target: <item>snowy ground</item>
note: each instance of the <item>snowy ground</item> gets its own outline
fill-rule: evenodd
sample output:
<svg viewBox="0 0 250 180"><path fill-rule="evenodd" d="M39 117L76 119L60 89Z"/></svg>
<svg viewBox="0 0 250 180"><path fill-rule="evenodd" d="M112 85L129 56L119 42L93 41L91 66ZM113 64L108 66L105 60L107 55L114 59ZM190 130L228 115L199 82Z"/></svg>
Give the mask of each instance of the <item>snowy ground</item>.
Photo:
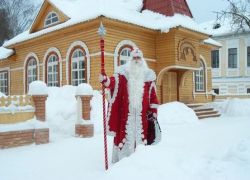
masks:
<svg viewBox="0 0 250 180"><path fill-rule="evenodd" d="M0 150L0 180L70 180L79 180L86 179L90 180L135 179L145 179L196 180L250 180L250 111L235 112L238 116L225 110L240 106L247 110L245 106L250 102L250 100L244 102L239 100L223 102L212 105L220 108L224 113L222 117L199 121L192 110L188 108L183 104L175 102L160 106L159 111L159 121L162 131L162 140L158 145L152 146L139 146L135 153L128 158L125 158L116 164L109 164L109 170L105 172L104 168L103 145L103 138L101 130L102 121L97 119L102 116L97 113L101 107L97 105L100 101L100 96L96 92L92 104L95 110L92 114L96 129L94 138L89 138L85 139L72 137L72 133L66 133L67 128L73 128L73 125L66 125L60 130L56 129L58 122L54 123L48 122L48 126L52 128L51 135L51 143L44 145L33 145L22 147L3 150ZM56 116L61 122L61 127L67 116L69 120L74 119L66 114L61 115L57 113ZM112 147L112 138L108 137L109 159L111 159ZM71 91L68 86L67 92ZM68 102L70 98L65 98ZM57 111L62 111L63 107ZM51 102L55 103L52 98ZM73 113L69 110L69 114Z"/></svg>
<svg viewBox="0 0 250 180"><path fill-rule="evenodd" d="M1 179L6 180L48 180L56 179L65 180L72 179L76 180L85 179L146 179L197 180L250 180L250 122L248 117L234 118L222 118L208 119L195 124L170 125L166 124L161 120L161 125L163 133L162 142L155 146L140 146L134 154L114 165L110 165L110 169L106 172L104 171L103 150L103 137L100 133L91 139L71 138L61 139L46 145L37 146L33 145L0 151L0 169ZM112 141L109 138L109 154L111 154Z"/></svg>

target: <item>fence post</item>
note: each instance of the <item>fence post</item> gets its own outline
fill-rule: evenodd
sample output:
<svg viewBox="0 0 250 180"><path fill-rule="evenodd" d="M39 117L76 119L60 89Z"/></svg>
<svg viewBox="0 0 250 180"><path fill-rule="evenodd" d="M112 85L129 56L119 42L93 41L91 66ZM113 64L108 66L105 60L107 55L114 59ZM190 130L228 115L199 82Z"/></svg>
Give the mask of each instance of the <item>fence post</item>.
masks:
<svg viewBox="0 0 250 180"><path fill-rule="evenodd" d="M48 91L47 86L44 82L40 81L35 81L31 83L29 87L29 92L28 94L32 96L35 108L35 113L37 120L42 121L46 121L46 102L48 95Z"/></svg>
<svg viewBox="0 0 250 180"><path fill-rule="evenodd" d="M78 96L81 100L81 103L77 110L80 111L81 111L79 119L78 118L77 123L75 126L75 135L79 137L93 137L94 133L94 125L91 121L91 115L90 117L91 109L91 105L90 103L93 96L93 91L92 87L88 84L83 83L78 86L76 92L76 97L78 100Z"/></svg>

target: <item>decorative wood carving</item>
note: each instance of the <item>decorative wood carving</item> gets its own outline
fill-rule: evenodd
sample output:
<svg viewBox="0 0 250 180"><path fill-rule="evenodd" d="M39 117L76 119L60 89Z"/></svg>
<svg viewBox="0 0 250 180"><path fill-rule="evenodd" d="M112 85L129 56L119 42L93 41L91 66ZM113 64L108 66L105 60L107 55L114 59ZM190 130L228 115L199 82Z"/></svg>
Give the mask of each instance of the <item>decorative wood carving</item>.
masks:
<svg viewBox="0 0 250 180"><path fill-rule="evenodd" d="M193 44L187 41L186 42L184 38L183 40L180 41L178 47L178 60L181 61L193 61L197 62L197 55L196 50Z"/></svg>

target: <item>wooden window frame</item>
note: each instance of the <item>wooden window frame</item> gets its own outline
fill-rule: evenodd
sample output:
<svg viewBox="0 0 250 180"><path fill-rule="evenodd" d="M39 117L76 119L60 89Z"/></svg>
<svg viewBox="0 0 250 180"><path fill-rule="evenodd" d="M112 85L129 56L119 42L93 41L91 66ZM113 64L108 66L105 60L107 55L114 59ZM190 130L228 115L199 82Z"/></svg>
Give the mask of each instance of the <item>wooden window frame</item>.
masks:
<svg viewBox="0 0 250 180"><path fill-rule="evenodd" d="M28 65L30 61L30 60L34 59L36 63L36 80L38 80L38 64L37 60L34 56L30 56L32 57L29 57L26 63L25 68L25 90L27 94L28 92Z"/></svg>
<svg viewBox="0 0 250 180"><path fill-rule="evenodd" d="M199 71L199 76L200 75L200 71L202 70L198 70L196 71L195 71L194 75L195 73L195 92L199 92L197 93L201 92L205 92L206 90L206 76L205 69L206 71L205 66L205 65L203 61L201 59L200 62L202 66L203 70L202 68L203 72L203 89L198 89L196 77L196 72L197 74L198 72Z"/></svg>
<svg viewBox="0 0 250 180"><path fill-rule="evenodd" d="M60 65L59 58L58 54L54 51L53 51L49 53L46 58L46 64L45 68L46 66L45 71L45 81L48 87L48 62L50 56L55 55L57 58L58 63L57 66L58 71L57 75L58 81L58 86L49 86L50 87L60 87Z"/></svg>
<svg viewBox="0 0 250 180"><path fill-rule="evenodd" d="M4 95L8 96L9 94L9 71L7 70L2 70L4 71L0 71L0 75L2 73L6 73L7 75L7 93ZM5 93L3 92L2 92L3 94Z"/></svg>
<svg viewBox="0 0 250 180"><path fill-rule="evenodd" d="M72 57L74 52L78 49L83 50L81 51L85 54L84 56L85 68L84 66L85 72L84 74L86 83L88 82L87 71L89 70L87 69L88 65L87 59L86 52L82 46L78 45L76 46L75 47L71 49L69 57L70 57L69 64L69 83L70 85L74 84L72 82L72 63L73 57Z"/></svg>
<svg viewBox="0 0 250 180"><path fill-rule="evenodd" d="M127 48L131 49L132 52L133 48L131 45L125 45L123 46L119 49L118 53L117 66L120 66L121 65L120 58L122 50L125 50L123 49Z"/></svg>
<svg viewBox="0 0 250 180"><path fill-rule="evenodd" d="M53 11L52 11L48 13L44 21L44 27L46 28L56 24L60 22L59 17L57 13ZM52 20L54 18L57 17L58 21L54 22L53 23ZM57 15L55 17L51 17L50 19L49 18L50 14L52 16L53 14ZM50 24L46 24L46 23L49 19L50 20L51 22Z"/></svg>

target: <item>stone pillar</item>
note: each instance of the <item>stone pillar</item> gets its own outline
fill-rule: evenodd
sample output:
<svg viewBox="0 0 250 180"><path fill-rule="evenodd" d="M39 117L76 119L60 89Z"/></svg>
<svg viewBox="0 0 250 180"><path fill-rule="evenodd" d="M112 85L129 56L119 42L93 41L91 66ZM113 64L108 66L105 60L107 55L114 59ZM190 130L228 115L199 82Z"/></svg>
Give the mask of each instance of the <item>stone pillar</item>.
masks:
<svg viewBox="0 0 250 180"><path fill-rule="evenodd" d="M81 96L80 96L82 103L82 118L85 120L90 120L90 110L91 112L90 102L93 96L91 95L83 95Z"/></svg>
<svg viewBox="0 0 250 180"><path fill-rule="evenodd" d="M33 101L34 101L35 109L35 113L37 120L41 121L45 121L46 119L46 102L48 95L32 95Z"/></svg>

